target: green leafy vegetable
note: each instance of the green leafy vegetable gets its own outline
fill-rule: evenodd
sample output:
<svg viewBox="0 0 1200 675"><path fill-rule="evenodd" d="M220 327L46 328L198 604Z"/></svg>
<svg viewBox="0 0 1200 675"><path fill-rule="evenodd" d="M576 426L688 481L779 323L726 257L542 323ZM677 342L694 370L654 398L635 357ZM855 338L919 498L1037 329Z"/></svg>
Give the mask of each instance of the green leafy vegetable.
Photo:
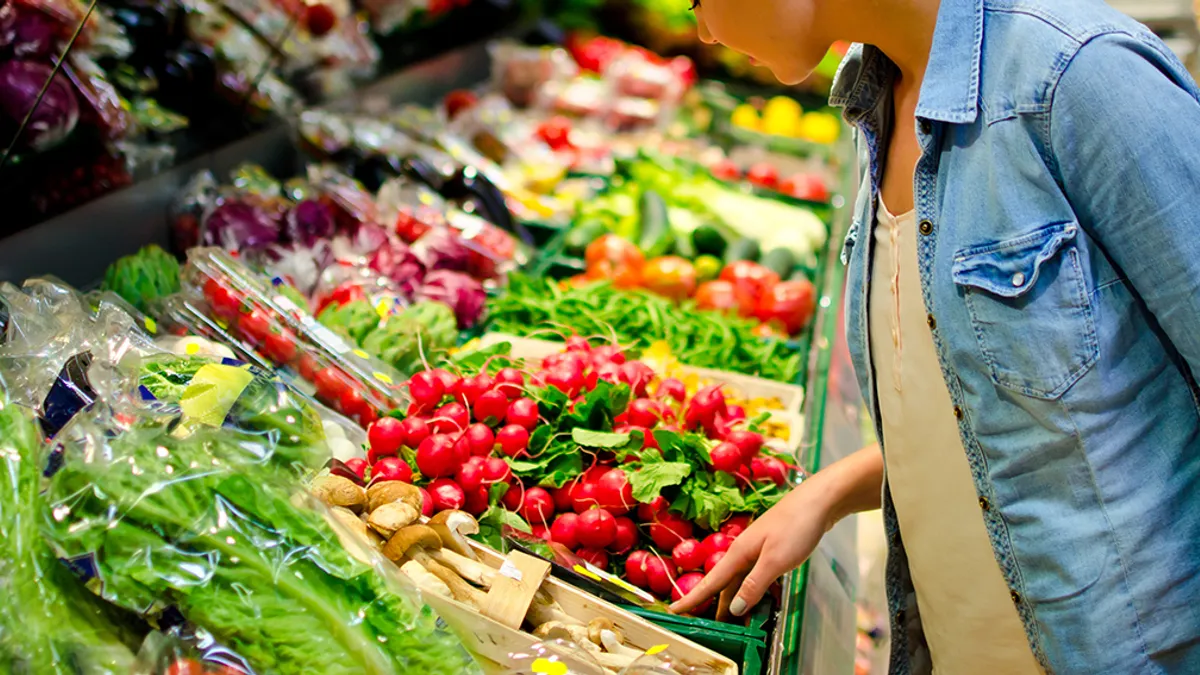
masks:
<svg viewBox="0 0 1200 675"><path fill-rule="evenodd" d="M650 450L647 458L643 459L640 467L627 473L633 492L634 499L642 503L649 503L659 496L663 489L681 484L692 472L692 465L682 462L669 462L663 461L656 451ZM658 461L653 461L656 454Z"/></svg>
<svg viewBox="0 0 1200 675"><path fill-rule="evenodd" d="M501 506L499 502L508 489L514 489L502 484L494 484L489 491L489 508L478 520L480 532L474 538L497 551L505 552L509 549L504 538L504 528L507 526L524 533L532 533L531 528L519 515Z"/></svg>
<svg viewBox="0 0 1200 675"><path fill-rule="evenodd" d="M422 356L434 362L457 341L457 322L453 309L441 302L419 302L396 314L382 317L367 300L356 300L339 305L331 304L320 313L318 320L324 325L348 337L365 351L391 365L402 373L410 374L422 366Z"/></svg>
<svg viewBox="0 0 1200 675"><path fill-rule="evenodd" d="M119 259L107 269L100 290L113 291L140 311L147 311L149 302L180 291L180 266L176 259L156 245L150 244L134 254Z"/></svg>
<svg viewBox="0 0 1200 675"><path fill-rule="evenodd" d="M613 449L622 447L628 444L630 440L630 433L624 433L602 432L579 428L574 428L571 432L573 441L581 446L597 448Z"/></svg>

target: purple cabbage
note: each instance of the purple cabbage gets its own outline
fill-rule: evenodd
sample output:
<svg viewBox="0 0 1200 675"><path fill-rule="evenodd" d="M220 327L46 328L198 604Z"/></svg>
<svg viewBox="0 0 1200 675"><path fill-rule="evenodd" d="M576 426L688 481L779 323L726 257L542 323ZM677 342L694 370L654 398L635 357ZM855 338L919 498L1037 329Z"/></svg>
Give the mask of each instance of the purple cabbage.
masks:
<svg viewBox="0 0 1200 675"><path fill-rule="evenodd" d="M17 18L17 11L13 0L0 0L0 49L7 47L15 41L16 33L15 27Z"/></svg>
<svg viewBox="0 0 1200 675"><path fill-rule="evenodd" d="M480 282L465 274L450 270L435 270L426 275L424 283L416 299L436 301L448 305L454 310L459 329L467 329L476 325L482 317L486 302L486 292Z"/></svg>
<svg viewBox="0 0 1200 675"><path fill-rule="evenodd" d="M279 222L264 210L246 203L235 201L231 201L218 206L204 221L203 244L210 246L216 246L232 251L238 251L244 249L260 249L279 241L281 230Z"/></svg>
<svg viewBox="0 0 1200 675"><path fill-rule="evenodd" d="M310 248L316 245L318 241L324 240L333 236L336 225L334 213L326 204L313 200L304 200L295 205L288 214L286 218L286 235L288 240L304 247Z"/></svg>
<svg viewBox="0 0 1200 675"><path fill-rule="evenodd" d="M470 270L471 251L464 243L461 236L449 228L443 228L432 229L415 242L413 246L417 254L428 269L433 270L449 270L463 272Z"/></svg>
<svg viewBox="0 0 1200 675"><path fill-rule="evenodd" d="M426 267L407 245L399 241L391 241L376 250L369 263L371 269L392 280L404 295L411 298L422 284Z"/></svg>
<svg viewBox="0 0 1200 675"><path fill-rule="evenodd" d="M58 42L58 31L59 25L56 21L40 11L26 9L16 13L16 19L13 25L13 36L12 43L14 55L18 58L36 60L49 59L52 55L56 55L56 46Z"/></svg>
<svg viewBox="0 0 1200 675"><path fill-rule="evenodd" d="M44 63L15 59L0 63L0 112L10 118L14 124L20 124L32 108L37 104L26 130L23 142L25 146L39 151L50 148L64 140L76 128L80 113L78 99L69 81L61 74L55 75L39 104L38 97L42 88L53 73L52 67Z"/></svg>

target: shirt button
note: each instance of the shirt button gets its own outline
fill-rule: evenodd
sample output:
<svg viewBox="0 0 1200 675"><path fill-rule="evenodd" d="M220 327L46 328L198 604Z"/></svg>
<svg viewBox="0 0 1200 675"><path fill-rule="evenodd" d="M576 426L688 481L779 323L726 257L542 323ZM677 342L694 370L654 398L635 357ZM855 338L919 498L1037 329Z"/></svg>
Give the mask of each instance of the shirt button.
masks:
<svg viewBox="0 0 1200 675"><path fill-rule="evenodd" d="M919 231L922 235L927 236L931 234L933 230L933 224L930 220L926 219L919 222Z"/></svg>
<svg viewBox="0 0 1200 675"><path fill-rule="evenodd" d="M1012 284L1014 287L1018 287L1022 286L1025 282L1026 278L1024 274L1018 271L1012 278Z"/></svg>
<svg viewBox="0 0 1200 675"><path fill-rule="evenodd" d="M954 415L957 420L962 420L964 415L962 409L958 406L954 406L953 411Z"/></svg>
<svg viewBox="0 0 1200 675"><path fill-rule="evenodd" d="M1019 605L1021 602L1021 597L1019 593L1014 590L1010 592L1010 596L1014 604Z"/></svg>
<svg viewBox="0 0 1200 675"><path fill-rule="evenodd" d="M990 503L986 497L980 497L978 501L981 510L986 511L990 510Z"/></svg>
<svg viewBox="0 0 1200 675"><path fill-rule="evenodd" d="M927 314L927 324L931 330L936 330L937 324L935 317L931 314Z"/></svg>

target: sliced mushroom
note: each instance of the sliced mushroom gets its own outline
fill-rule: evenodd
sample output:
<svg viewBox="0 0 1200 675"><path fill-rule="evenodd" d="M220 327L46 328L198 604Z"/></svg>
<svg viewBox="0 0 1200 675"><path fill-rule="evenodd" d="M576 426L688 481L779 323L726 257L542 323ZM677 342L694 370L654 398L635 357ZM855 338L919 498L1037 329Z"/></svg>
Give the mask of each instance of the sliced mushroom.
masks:
<svg viewBox="0 0 1200 675"><path fill-rule="evenodd" d="M471 515L463 511L449 510L440 512L430 519L429 524L439 535L442 539L444 547L460 555L472 560L479 560L468 540L469 535L478 534L480 530L477 520Z"/></svg>
<svg viewBox="0 0 1200 675"><path fill-rule="evenodd" d="M446 584L455 598L481 609L483 605L484 594L470 585L453 571L434 560L427 552L441 548L441 539L433 529L424 525L411 525L397 531L389 540L384 548L384 555L395 562L407 557L418 562Z"/></svg>
<svg viewBox="0 0 1200 675"><path fill-rule="evenodd" d="M344 507L356 513L360 513L367 507L368 501L366 492L363 488L352 481L341 476L331 475L323 475L314 480L311 489L312 493L319 499L327 505Z"/></svg>
<svg viewBox="0 0 1200 675"><path fill-rule="evenodd" d="M366 491L368 502L368 508L372 512L384 505L400 502L410 505L416 510L419 516L422 506L422 500L420 489L412 485L401 481L392 480L390 481L379 481L371 484Z"/></svg>

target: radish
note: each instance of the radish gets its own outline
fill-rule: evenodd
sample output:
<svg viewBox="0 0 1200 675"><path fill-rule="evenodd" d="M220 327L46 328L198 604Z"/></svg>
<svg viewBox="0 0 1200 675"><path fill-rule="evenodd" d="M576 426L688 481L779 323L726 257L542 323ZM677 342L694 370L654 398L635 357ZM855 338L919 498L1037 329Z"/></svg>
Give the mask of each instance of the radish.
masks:
<svg viewBox="0 0 1200 675"><path fill-rule="evenodd" d="M391 417L385 417L373 423L368 431L368 445L379 454L385 456L395 455L404 442L404 430L400 421Z"/></svg>
<svg viewBox="0 0 1200 675"><path fill-rule="evenodd" d="M496 390L504 395L509 399L515 399L521 396L525 381L524 375L518 370L514 368L504 368L499 371L495 377L495 382Z"/></svg>
<svg viewBox="0 0 1200 675"><path fill-rule="evenodd" d="M752 476L755 481L770 481L781 487L787 483L787 476L788 470L786 464L782 461L774 457L768 456L756 457L751 461L751 470Z"/></svg>
<svg viewBox="0 0 1200 675"><path fill-rule="evenodd" d="M702 427L711 435L716 431L717 417L726 415L727 409L725 399L721 391L721 385L712 385L701 388L692 398L685 409L684 418L685 428L692 430Z"/></svg>
<svg viewBox="0 0 1200 675"><path fill-rule="evenodd" d="M582 478L584 482L593 483L597 483L610 469L610 467L602 464L595 464L586 470L583 475Z"/></svg>
<svg viewBox="0 0 1200 675"><path fill-rule="evenodd" d="M693 571L701 568L705 560L706 556L703 548L700 542L694 538L685 540L676 545L672 551L672 560L682 571Z"/></svg>
<svg viewBox="0 0 1200 675"><path fill-rule="evenodd" d="M576 529L577 537L581 545L588 547L599 549L605 548L614 542L616 535L616 520L612 514L602 509L591 509L579 514Z"/></svg>
<svg viewBox="0 0 1200 675"><path fill-rule="evenodd" d="M431 482L428 487L432 500L434 510L438 512L448 510L461 510L466 503L466 496L462 488L449 478L440 478Z"/></svg>
<svg viewBox="0 0 1200 675"><path fill-rule="evenodd" d="M535 525L531 527L531 535L546 542L552 541L551 530L544 525Z"/></svg>
<svg viewBox="0 0 1200 675"><path fill-rule="evenodd" d="M395 454L389 455L378 452L373 448L369 448L367 452L367 456L366 460L368 464L372 465L372 466L382 459L389 456L395 456Z"/></svg>
<svg viewBox="0 0 1200 675"><path fill-rule="evenodd" d="M717 445L710 451L711 465L714 471L723 471L729 473L733 473L744 463L742 453L736 445L728 442L722 442Z"/></svg>
<svg viewBox="0 0 1200 675"><path fill-rule="evenodd" d="M607 547L614 553L619 555L627 552L633 548L636 544L638 539L638 533L637 528L633 521L626 517L619 517L615 519L615 525L616 529L613 542Z"/></svg>
<svg viewBox="0 0 1200 675"><path fill-rule="evenodd" d="M751 521L751 516L747 515L732 516L722 524L719 531L722 533L734 538L740 535L749 525Z"/></svg>
<svg viewBox="0 0 1200 675"><path fill-rule="evenodd" d="M509 488L502 497L501 501L504 507L510 511L519 513L523 507L524 501L524 490L522 484L518 483Z"/></svg>
<svg viewBox="0 0 1200 675"><path fill-rule="evenodd" d="M619 368L620 381L630 386L634 396L638 397L642 397L646 396L648 386L655 376L654 371L645 364L639 361L635 361L626 363Z"/></svg>
<svg viewBox="0 0 1200 675"><path fill-rule="evenodd" d="M744 489L752 486L753 484L751 469L750 465L742 464L732 473L737 480L738 486Z"/></svg>
<svg viewBox="0 0 1200 675"><path fill-rule="evenodd" d="M557 388L569 397L575 397L583 388L585 384L584 374L581 368L577 370L565 365L554 368L546 372L546 381L547 385Z"/></svg>
<svg viewBox="0 0 1200 675"><path fill-rule="evenodd" d="M422 501L422 514L426 517L432 517L434 513L433 499L429 492L424 488L417 488L420 490Z"/></svg>
<svg viewBox="0 0 1200 675"><path fill-rule="evenodd" d="M467 491L463 510L473 515L478 517L488 510L489 506L489 494L486 487L480 487L472 491Z"/></svg>
<svg viewBox="0 0 1200 675"><path fill-rule="evenodd" d="M729 535L718 532L710 535L701 542L701 547L705 556L710 556L715 553L728 551L735 539Z"/></svg>
<svg viewBox="0 0 1200 675"><path fill-rule="evenodd" d="M589 389L594 389L599 380L603 380L612 384L616 384L621 383L620 372L620 366L609 362L606 362L595 367L588 380Z"/></svg>
<svg viewBox="0 0 1200 675"><path fill-rule="evenodd" d="M643 550L638 550L630 553L625 562L625 577L628 582L639 588L648 588L648 583L646 576L645 565L647 558L651 555L649 551Z"/></svg>
<svg viewBox="0 0 1200 675"><path fill-rule="evenodd" d="M647 524L652 523L657 521L659 514L665 513L669 506L669 501L661 495L654 498L651 502L638 505L637 513L640 521Z"/></svg>
<svg viewBox="0 0 1200 675"><path fill-rule="evenodd" d="M429 372L436 377L442 386L442 390L443 396L454 396L461 384L461 379L452 373L443 369L434 369Z"/></svg>
<svg viewBox="0 0 1200 675"><path fill-rule="evenodd" d="M601 507L616 515L623 515L631 510L636 504L633 498L632 486L623 470L614 468L605 472L595 483L595 494Z"/></svg>
<svg viewBox="0 0 1200 675"><path fill-rule="evenodd" d="M537 403L531 399L525 398L518 398L509 405L506 415L506 422L511 425L515 424L531 431L537 425L539 417L539 412Z"/></svg>
<svg viewBox="0 0 1200 675"><path fill-rule="evenodd" d="M349 459L344 462L345 466L356 474L360 479L364 479L366 474L366 470L368 466L368 462L360 457L355 457Z"/></svg>
<svg viewBox="0 0 1200 675"><path fill-rule="evenodd" d="M463 435L469 450L470 455L480 457L486 457L490 455L495 445L495 436L492 431L486 424L480 423L476 423L469 426Z"/></svg>
<svg viewBox="0 0 1200 675"><path fill-rule="evenodd" d="M669 551L680 542L693 537L693 528L692 523L674 513L664 512L658 516L656 521L649 526L649 534L653 542L661 549Z"/></svg>
<svg viewBox="0 0 1200 675"><path fill-rule="evenodd" d="M521 508L521 515L529 524L546 524L547 520L554 514L554 504L553 500L547 491L540 487L534 487L527 490L524 498L524 502Z"/></svg>
<svg viewBox="0 0 1200 675"><path fill-rule="evenodd" d="M730 405L727 409L726 419L734 422L743 421L747 418L747 414L744 408L738 405Z"/></svg>
<svg viewBox="0 0 1200 675"><path fill-rule="evenodd" d="M432 478L448 476L452 475L458 467L454 450L454 443L448 435L438 434L429 437L419 446L416 456L416 461L418 468L424 476Z"/></svg>
<svg viewBox="0 0 1200 675"><path fill-rule="evenodd" d="M764 442L763 436L761 434L745 430L733 430L725 436L724 440L733 444L738 447L742 454L743 462L748 463L759 454Z"/></svg>
<svg viewBox="0 0 1200 675"><path fill-rule="evenodd" d="M435 433L441 433L462 432L470 423L470 416L466 407L462 403L454 402L445 405L437 409L432 420L432 428Z"/></svg>
<svg viewBox="0 0 1200 675"><path fill-rule="evenodd" d="M727 553L727 551L720 551L709 555L704 564L704 570L705 574L711 573L713 569Z"/></svg>
<svg viewBox="0 0 1200 675"><path fill-rule="evenodd" d="M420 446L423 441L430 436L432 432L427 422L423 419L419 417L408 417L400 422L404 437L403 445L414 449Z"/></svg>
<svg viewBox="0 0 1200 675"><path fill-rule="evenodd" d="M485 373L481 373L473 377L467 378L463 380L456 398L462 402L467 406L474 406L480 396L492 389L494 383L491 377Z"/></svg>
<svg viewBox="0 0 1200 675"><path fill-rule="evenodd" d="M593 365L598 365L602 363L611 363L618 366L624 364L626 360L624 354L618 347L611 345L603 345L592 348L591 355Z"/></svg>
<svg viewBox="0 0 1200 675"><path fill-rule="evenodd" d="M671 595L673 601L678 601L693 590L704 578L703 574L697 572L681 575L676 581L673 589ZM691 613L697 615L705 613L712 606L712 599L710 598L695 608Z"/></svg>
<svg viewBox="0 0 1200 675"><path fill-rule="evenodd" d="M403 460L396 457L387 457L380 460L372 466L372 481L399 481L408 483L412 482L413 473L411 467Z"/></svg>
<svg viewBox="0 0 1200 675"><path fill-rule="evenodd" d="M473 408L475 419L485 424L494 425L502 421L507 414L509 401L505 394L495 389L481 394L475 402Z"/></svg>
<svg viewBox="0 0 1200 675"><path fill-rule="evenodd" d="M570 493L572 498L572 509L577 513L582 513L589 510L598 505L596 484L580 480L573 485L570 489Z"/></svg>
<svg viewBox="0 0 1200 675"><path fill-rule="evenodd" d="M657 398L670 398L675 400L680 403L683 403L687 394L686 387L683 382L675 378L668 378L659 382L655 394Z"/></svg>
<svg viewBox="0 0 1200 675"><path fill-rule="evenodd" d="M566 339L566 350L569 352L588 352L591 350L591 346L586 338L576 335L572 335Z"/></svg>
<svg viewBox="0 0 1200 675"><path fill-rule="evenodd" d="M578 545L577 529L579 516L574 513L564 513L558 516L551 527L552 540L565 546L569 549L574 550Z"/></svg>
<svg viewBox="0 0 1200 675"><path fill-rule="evenodd" d="M464 432L456 435L453 447L455 462L459 464L465 463L469 459L473 457L469 442Z"/></svg>
<svg viewBox="0 0 1200 675"><path fill-rule="evenodd" d="M480 457L472 457L461 465L455 475L455 480L458 484L469 495L483 486L484 476L484 459Z"/></svg>
<svg viewBox="0 0 1200 675"><path fill-rule="evenodd" d="M499 446L502 453L507 456L515 458L525 453L529 443L530 435L528 431L524 427L514 424L510 424L500 429L496 434L496 442Z"/></svg>
<svg viewBox="0 0 1200 675"><path fill-rule="evenodd" d="M512 473L508 463L498 457L488 457L483 459L482 465L483 485L490 486L499 483L503 483L511 485L512 477Z"/></svg>
<svg viewBox="0 0 1200 675"><path fill-rule="evenodd" d="M574 552L578 557L594 566L603 570L607 569L609 561L607 553L603 549L582 548Z"/></svg>
<svg viewBox="0 0 1200 675"><path fill-rule="evenodd" d="M556 512L564 513L572 510L573 502L570 487L564 486L565 487L555 489L551 491L552 498L554 499Z"/></svg>
<svg viewBox="0 0 1200 675"><path fill-rule="evenodd" d="M631 425L648 429L652 429L660 423L663 415L662 405L654 400L644 398L640 398L633 401L629 406L626 414L628 422Z"/></svg>
<svg viewBox="0 0 1200 675"><path fill-rule="evenodd" d="M676 574L673 563L669 562L658 556L652 554L646 558L644 565L648 588L657 595L665 597L670 594L673 588Z"/></svg>
<svg viewBox="0 0 1200 675"><path fill-rule="evenodd" d="M431 409L439 403L445 394L444 384L433 371L422 371L413 375L409 381L409 392L414 403L422 408Z"/></svg>

